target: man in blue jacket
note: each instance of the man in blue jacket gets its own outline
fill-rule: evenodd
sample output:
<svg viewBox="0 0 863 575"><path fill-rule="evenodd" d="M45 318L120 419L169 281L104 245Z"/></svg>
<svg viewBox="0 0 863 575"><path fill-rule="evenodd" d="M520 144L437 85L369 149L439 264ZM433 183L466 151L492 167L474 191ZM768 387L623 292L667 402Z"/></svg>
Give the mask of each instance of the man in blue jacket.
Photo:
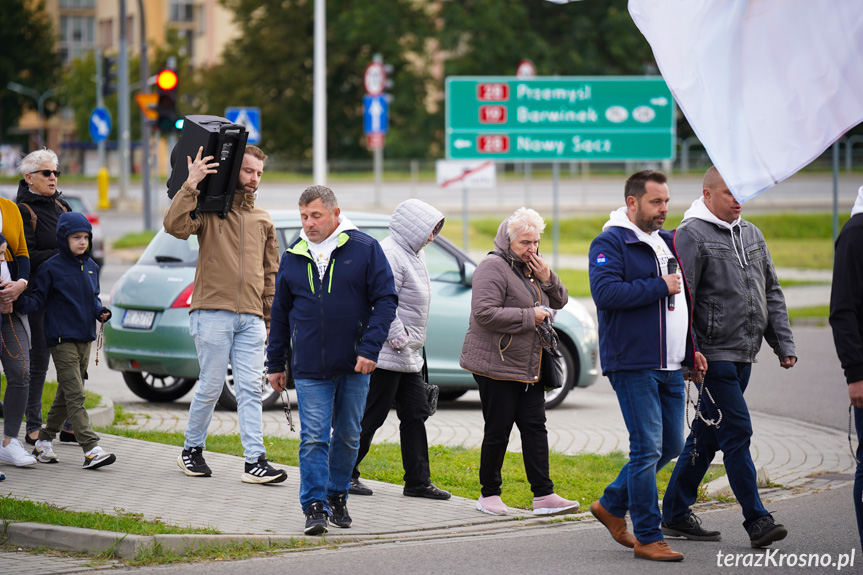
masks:
<svg viewBox="0 0 863 575"><path fill-rule="evenodd" d="M270 384L278 392L286 387L286 363L289 357L297 394L301 424L299 457L301 481L300 502L306 517L305 535L326 534L328 521L339 527L350 527L352 520L347 511L346 502L353 466L356 460L370 376L396 314L397 302L393 276L380 244L373 238L355 228L340 212L333 191L323 186L311 186L301 194L299 204L303 229L298 240L283 255L276 281L276 292L272 308L267 365Z"/></svg>
<svg viewBox="0 0 863 575"><path fill-rule="evenodd" d="M691 306L687 289L682 297L673 298L685 285L676 271L669 270L669 262L676 261L671 232L660 231L666 218L669 193L664 173L647 170L633 174L625 184L625 206L612 213L601 234L592 242L589 253L589 269L591 292L598 310L601 365L616 393L630 437L630 458L614 482L606 488L602 497L591 505L591 513L607 527L617 542L634 550L635 556L657 561L681 561L684 555L670 548L663 538L656 482L656 472L679 454L683 446L684 400L683 365L693 369L693 380L700 381L707 363L695 348L688 311ZM627 529L625 519L627 509L631 516L634 534Z"/></svg>

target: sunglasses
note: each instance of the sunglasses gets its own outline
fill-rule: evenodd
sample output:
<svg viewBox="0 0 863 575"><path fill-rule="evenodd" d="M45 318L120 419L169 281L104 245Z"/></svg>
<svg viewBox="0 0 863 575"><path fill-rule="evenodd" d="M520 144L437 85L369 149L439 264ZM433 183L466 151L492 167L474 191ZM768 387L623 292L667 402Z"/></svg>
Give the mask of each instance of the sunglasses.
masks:
<svg viewBox="0 0 863 575"><path fill-rule="evenodd" d="M61 175L61 171L57 170L53 170L43 169L44 170L39 170L32 172L28 173L31 174L42 173L40 174L47 178L49 177L53 174L55 177L59 177Z"/></svg>

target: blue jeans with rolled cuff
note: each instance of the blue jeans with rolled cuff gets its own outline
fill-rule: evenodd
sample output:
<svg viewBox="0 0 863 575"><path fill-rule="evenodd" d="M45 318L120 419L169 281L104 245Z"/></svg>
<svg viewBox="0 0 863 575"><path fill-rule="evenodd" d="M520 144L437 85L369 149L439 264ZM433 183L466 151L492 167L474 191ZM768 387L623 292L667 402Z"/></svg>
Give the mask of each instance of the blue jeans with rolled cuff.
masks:
<svg viewBox="0 0 863 575"><path fill-rule="evenodd" d="M601 505L611 514L623 518L629 510L635 537L643 546L664 539L660 529L661 516L659 508L656 475L661 468L679 454L683 446L684 404L684 383L681 371L636 370L632 371L612 371L607 374L618 399L622 414L630 435L630 449L629 460L624 466L617 477L605 490L600 500Z"/></svg>

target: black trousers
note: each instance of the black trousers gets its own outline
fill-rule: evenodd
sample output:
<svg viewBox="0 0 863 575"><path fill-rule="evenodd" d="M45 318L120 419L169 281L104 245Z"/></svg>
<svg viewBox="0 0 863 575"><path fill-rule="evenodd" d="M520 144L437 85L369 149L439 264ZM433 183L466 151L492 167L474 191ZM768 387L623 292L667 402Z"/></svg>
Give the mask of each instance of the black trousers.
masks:
<svg viewBox="0 0 863 575"><path fill-rule="evenodd" d="M374 434L383 424L394 402L400 424L400 439L405 486L410 487L424 486L430 484L430 474L427 436L425 426L425 421L429 415L428 402L423 379L420 373L403 373L377 368L371 374L369 392L361 425L360 445L352 476L355 480L360 477L359 465L369 450Z"/></svg>
<svg viewBox="0 0 863 575"><path fill-rule="evenodd" d="M527 478L535 498L553 493L554 487L549 475L549 455L546 425L544 390L541 385L505 380L494 380L474 373L474 378L478 384L484 420L484 435L482 445L479 477L482 497L500 495L502 482L501 471L513 423L517 425L521 436L523 460Z"/></svg>

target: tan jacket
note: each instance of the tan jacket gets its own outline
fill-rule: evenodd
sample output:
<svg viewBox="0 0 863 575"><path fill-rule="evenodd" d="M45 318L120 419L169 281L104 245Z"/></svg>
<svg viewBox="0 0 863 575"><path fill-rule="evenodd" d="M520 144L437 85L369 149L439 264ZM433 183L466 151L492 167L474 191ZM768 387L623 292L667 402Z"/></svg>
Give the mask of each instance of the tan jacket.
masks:
<svg viewBox="0 0 863 575"><path fill-rule="evenodd" d="M198 235L199 251L190 311L198 309L224 310L255 315L262 318L269 328L271 306L275 292L275 280L279 263L279 249L274 224L267 211L254 207L254 194L237 192L234 198L233 206L223 221L215 212L200 213L195 220L189 214L196 208L199 191L184 183L164 215L164 227L167 232L180 239L186 239L191 235Z"/></svg>
<svg viewBox="0 0 863 575"><path fill-rule="evenodd" d="M534 306L535 301L558 310L568 302L568 293L557 275L552 271L549 287L542 288L538 281L525 276L529 289L513 270L524 276L529 271L525 263L511 254L505 234L507 219L500 226L494 243L496 252L502 254L504 258L491 254L485 257L479 264L473 275L472 301L469 325L461 353L460 366L469 371L493 379L533 383L539 380L540 372L541 344L536 328Z"/></svg>

